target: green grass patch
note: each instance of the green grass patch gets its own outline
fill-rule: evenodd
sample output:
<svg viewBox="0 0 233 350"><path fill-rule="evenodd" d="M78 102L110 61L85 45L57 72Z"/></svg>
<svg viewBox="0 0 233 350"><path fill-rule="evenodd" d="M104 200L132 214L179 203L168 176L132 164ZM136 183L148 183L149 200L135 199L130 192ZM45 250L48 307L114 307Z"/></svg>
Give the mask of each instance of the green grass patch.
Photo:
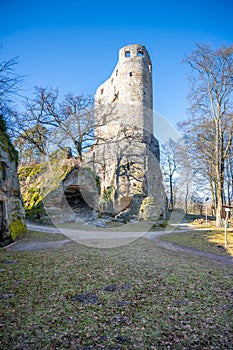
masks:
<svg viewBox="0 0 233 350"><path fill-rule="evenodd" d="M232 330L232 275L229 270L229 266L207 259L172 252L158 247L151 241L142 239L129 245L113 249L92 249L72 242L59 249L20 252L16 253L0 249L1 296L0 349L49 349L151 349L203 349L231 349L233 339ZM72 299L76 294L92 293L97 299L96 304L81 303ZM23 236L24 239L46 238L40 233L33 233L32 231ZM60 237L46 234L50 239Z"/></svg>
<svg viewBox="0 0 233 350"><path fill-rule="evenodd" d="M143 222L145 221L137 222L132 222L126 223L122 222L115 220L117 221L112 221L108 222L105 227L92 226L90 222L90 226L84 222L78 222L61 224L57 224L56 227L60 228L81 230L88 231L90 230L93 231L124 232L140 232L145 233L149 231L154 231L156 230L151 228L153 228L153 224L149 222ZM160 230L162 229L157 229Z"/></svg>
<svg viewBox="0 0 233 350"><path fill-rule="evenodd" d="M209 232L208 237L208 241L216 245L219 245L224 246L225 232L223 229L221 230L216 230ZM227 253L233 256L233 232L232 227L227 233L227 242L228 244L227 249Z"/></svg>
<svg viewBox="0 0 233 350"><path fill-rule="evenodd" d="M24 234L20 236L20 242L39 241L39 242L58 241L63 240L68 238L62 234L58 234L39 232L31 230L27 230Z"/></svg>
<svg viewBox="0 0 233 350"><path fill-rule="evenodd" d="M231 232L228 233L228 248L226 251L224 248L224 231L214 231L210 230L206 231L191 230L184 232L180 231L165 235L161 236L160 239L169 242L177 244L181 246L187 247L203 251L217 254L222 255L226 255L228 254L233 255L233 233Z"/></svg>

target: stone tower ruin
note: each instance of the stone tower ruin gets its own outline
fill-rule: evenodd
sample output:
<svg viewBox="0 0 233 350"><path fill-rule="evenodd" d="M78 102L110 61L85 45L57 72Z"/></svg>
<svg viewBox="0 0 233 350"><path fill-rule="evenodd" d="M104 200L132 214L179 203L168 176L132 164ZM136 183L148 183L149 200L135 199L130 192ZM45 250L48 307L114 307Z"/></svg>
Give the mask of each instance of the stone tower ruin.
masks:
<svg viewBox="0 0 233 350"><path fill-rule="evenodd" d="M96 136L97 140L106 136L106 125L103 119L103 114L109 124L108 129L109 134L107 137L111 137L113 130L113 123L114 125L115 134L119 130L115 128L117 123L119 127L121 123L128 125L137 127L143 133L147 132L153 135L153 112L152 73L152 64L148 53L145 47L141 45L136 44L123 47L119 52L119 60L110 78L100 86L97 90L95 97L97 111L96 115L98 120L97 125L100 124L96 131ZM154 147L158 147L158 143L154 140L156 144ZM160 156L158 151L157 156Z"/></svg>
<svg viewBox="0 0 233 350"><path fill-rule="evenodd" d="M92 152L92 166L100 178L100 211L110 212L118 215L124 213L130 217L135 216L144 219L155 219L161 214L165 198L162 183L159 161L159 145L153 134L153 110L152 87L152 63L146 48L138 43L121 48L119 52L119 60L110 78L98 88L95 96L96 144Z"/></svg>

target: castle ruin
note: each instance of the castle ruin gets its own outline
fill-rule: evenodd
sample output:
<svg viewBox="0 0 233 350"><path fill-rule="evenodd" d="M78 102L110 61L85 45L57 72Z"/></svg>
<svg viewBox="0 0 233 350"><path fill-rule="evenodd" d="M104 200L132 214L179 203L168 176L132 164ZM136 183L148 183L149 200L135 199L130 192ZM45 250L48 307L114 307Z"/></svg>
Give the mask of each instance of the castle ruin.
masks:
<svg viewBox="0 0 233 350"><path fill-rule="evenodd" d="M95 109L96 127L95 131L96 143L91 153L91 159L92 167L99 176L101 185L100 192L99 210L108 213L119 215L126 214L130 217L136 217L140 219L158 219L165 205L165 198L159 162L159 145L153 134L153 110L152 87L152 62L146 49L143 45L133 44L121 48L119 52L119 60L110 78L98 88L95 97Z"/></svg>

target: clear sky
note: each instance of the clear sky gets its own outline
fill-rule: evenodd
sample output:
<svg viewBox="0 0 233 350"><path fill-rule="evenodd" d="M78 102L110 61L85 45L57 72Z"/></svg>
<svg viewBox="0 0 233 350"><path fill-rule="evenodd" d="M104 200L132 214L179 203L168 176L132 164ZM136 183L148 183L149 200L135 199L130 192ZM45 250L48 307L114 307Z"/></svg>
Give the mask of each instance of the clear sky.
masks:
<svg viewBox="0 0 233 350"><path fill-rule="evenodd" d="M196 43L211 43L215 48L223 44L230 45L233 41L233 0L210 1L200 0L191 1L141 0L96 1L74 0L0 0L0 7L1 16L0 29L1 59L8 59L18 55L19 61L16 72L25 75L24 94L30 96L34 86L44 86L56 88L63 94L69 91L75 94L94 94L98 86L110 76L118 59L118 50L127 44L138 43L145 45L149 52L153 65L154 105L154 109L174 124L186 117L188 86L188 68L180 62L195 48Z"/></svg>

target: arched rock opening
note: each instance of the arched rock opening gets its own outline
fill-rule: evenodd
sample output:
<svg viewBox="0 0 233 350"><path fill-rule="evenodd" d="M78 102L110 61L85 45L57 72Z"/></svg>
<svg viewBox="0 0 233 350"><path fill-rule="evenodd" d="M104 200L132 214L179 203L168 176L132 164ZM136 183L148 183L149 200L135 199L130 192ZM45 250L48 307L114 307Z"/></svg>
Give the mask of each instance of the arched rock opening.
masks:
<svg viewBox="0 0 233 350"><path fill-rule="evenodd" d="M64 197L66 201L66 205L67 203L71 209L78 215L78 214L83 213L83 215L86 211L87 215L90 212L91 208L88 204L83 197L82 193L81 193L79 185L70 185L64 189ZM63 205L65 204L64 202Z"/></svg>

